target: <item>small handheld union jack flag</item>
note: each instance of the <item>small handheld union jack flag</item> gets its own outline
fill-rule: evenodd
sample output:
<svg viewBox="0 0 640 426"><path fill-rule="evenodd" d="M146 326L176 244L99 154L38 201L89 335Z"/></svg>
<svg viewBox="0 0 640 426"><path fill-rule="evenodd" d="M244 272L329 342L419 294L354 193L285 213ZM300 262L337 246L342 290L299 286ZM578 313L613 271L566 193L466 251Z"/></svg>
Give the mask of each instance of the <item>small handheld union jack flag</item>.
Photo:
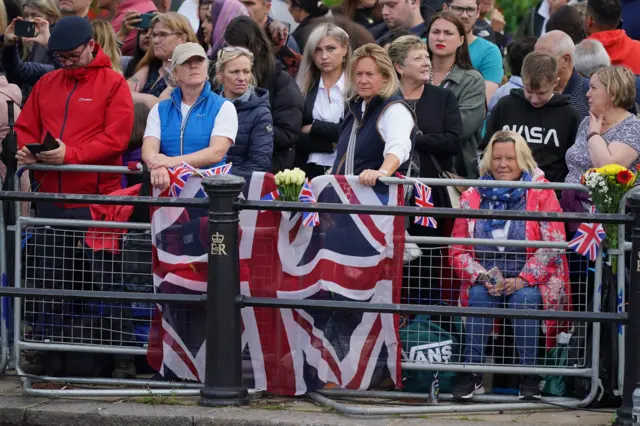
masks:
<svg viewBox="0 0 640 426"><path fill-rule="evenodd" d="M415 205L425 208L431 208L435 206L432 199L432 191L430 187L421 183L417 181L414 181L415 201ZM437 228L437 223L435 219L431 217L423 216L417 216L414 221L415 223L426 227Z"/></svg>
<svg viewBox="0 0 640 426"><path fill-rule="evenodd" d="M216 167L204 170L199 170L199 172L202 176L203 177L208 177L216 175L228 174L231 173L232 163L229 163Z"/></svg>
<svg viewBox="0 0 640 426"><path fill-rule="evenodd" d="M261 200L265 201L269 201L280 200L280 194L278 190L276 188L276 190L269 193L262 197Z"/></svg>
<svg viewBox="0 0 640 426"><path fill-rule="evenodd" d="M298 199L301 202L316 203L315 195L313 193L309 183L308 179L306 179L301 189ZM319 216L318 212L303 212L303 225L309 227L316 227L319 223Z"/></svg>
<svg viewBox="0 0 640 426"><path fill-rule="evenodd" d="M606 235L606 233L602 224L596 223L581 223L572 240L568 243L568 247L572 249L576 252L588 258L592 261L596 261L599 246ZM592 205L591 210L592 213L596 213L596 209Z"/></svg>
<svg viewBox="0 0 640 426"><path fill-rule="evenodd" d="M196 169L184 162L178 166L168 169L170 181L170 184L168 190L168 195L171 197L179 197L180 194L189 177L197 173Z"/></svg>

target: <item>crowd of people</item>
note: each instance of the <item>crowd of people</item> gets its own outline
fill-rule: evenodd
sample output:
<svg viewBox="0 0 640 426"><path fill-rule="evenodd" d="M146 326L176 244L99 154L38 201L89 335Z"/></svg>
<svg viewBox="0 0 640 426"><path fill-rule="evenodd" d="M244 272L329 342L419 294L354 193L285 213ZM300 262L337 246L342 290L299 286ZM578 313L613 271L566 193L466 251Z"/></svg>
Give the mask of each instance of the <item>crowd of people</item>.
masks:
<svg viewBox="0 0 640 426"><path fill-rule="evenodd" d="M411 177L441 177L449 175L490 180L578 182L587 169L613 163L632 168L640 163L640 120L637 116L640 63L640 40L638 0L543 0L523 17L518 31L511 36L505 30L506 20L492 0L345 0L334 8L309 0L249 0L184 0L183 4L161 0L99 0L95 11L90 0L4 0L0 5L0 29L2 36L0 91L0 137L8 132L6 100L14 101L18 163L121 165L143 161L150 171L150 185L161 190L169 187L169 169L184 163L203 169L231 162L236 173L273 172L299 166L311 178L326 174L358 175L363 185L374 186L380 178L400 172ZM470 306L494 306L498 304L527 309L567 308L571 293L565 256L528 249L502 258L490 247L453 246L448 254L462 284L461 299ZM536 211L589 211L589 200L582 193L477 187L462 194L460 207ZM488 239L565 240L565 228L557 224L468 219L455 221L452 236ZM112 174L45 172L33 173L31 186L36 191L81 194L109 194L135 182ZM535 364L534 346L541 326L535 320L516 320L514 327L521 364ZM480 364L491 320L470 318L463 360ZM88 205L35 205L35 215L48 218L91 219ZM70 278L58 275L65 265L51 265L57 258L44 254L41 261L43 288ZM482 390L481 376L460 374L454 395L466 399ZM135 376L131 357L121 356L113 375L122 378ZM539 394L537 377L521 380L521 396L534 397ZM497 266L507 280L505 290L498 291L486 277ZM410 226L411 235L451 236L443 226L436 230ZM452 206L445 189L433 188L435 207ZM52 144L49 148L32 152L33 144ZM31 23L33 32L25 35L25 22Z"/></svg>

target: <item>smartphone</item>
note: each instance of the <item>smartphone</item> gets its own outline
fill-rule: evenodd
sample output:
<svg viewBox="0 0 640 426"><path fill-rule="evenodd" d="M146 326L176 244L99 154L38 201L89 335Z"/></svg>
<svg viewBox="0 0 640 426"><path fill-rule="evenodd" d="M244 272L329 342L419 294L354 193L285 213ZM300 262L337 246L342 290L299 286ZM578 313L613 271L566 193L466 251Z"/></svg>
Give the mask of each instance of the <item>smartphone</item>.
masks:
<svg viewBox="0 0 640 426"><path fill-rule="evenodd" d="M22 20L17 20L15 23L15 35L19 37L29 37L27 38L35 37L36 32L35 23L30 21Z"/></svg>
<svg viewBox="0 0 640 426"><path fill-rule="evenodd" d="M45 150L47 151L56 149L59 147L59 143L57 141L51 134L48 130L44 140L42 144L46 149Z"/></svg>
<svg viewBox="0 0 640 426"><path fill-rule="evenodd" d="M40 153L53 150L59 147L59 144L53 136L49 132L48 131L42 144L36 144L38 143L30 144L25 145L33 155L40 154Z"/></svg>
<svg viewBox="0 0 640 426"><path fill-rule="evenodd" d="M139 29L146 29L150 28L151 20L155 17L156 13L144 13L139 16L140 22L133 26Z"/></svg>

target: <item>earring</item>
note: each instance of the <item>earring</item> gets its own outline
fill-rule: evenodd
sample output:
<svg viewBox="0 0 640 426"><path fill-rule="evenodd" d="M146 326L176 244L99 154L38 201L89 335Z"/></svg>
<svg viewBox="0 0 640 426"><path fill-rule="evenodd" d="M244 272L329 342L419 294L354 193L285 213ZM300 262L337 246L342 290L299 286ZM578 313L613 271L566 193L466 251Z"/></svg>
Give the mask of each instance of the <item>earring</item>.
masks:
<svg viewBox="0 0 640 426"><path fill-rule="evenodd" d="M347 62L346 61L346 56L344 56L342 60L343 63Z"/></svg>

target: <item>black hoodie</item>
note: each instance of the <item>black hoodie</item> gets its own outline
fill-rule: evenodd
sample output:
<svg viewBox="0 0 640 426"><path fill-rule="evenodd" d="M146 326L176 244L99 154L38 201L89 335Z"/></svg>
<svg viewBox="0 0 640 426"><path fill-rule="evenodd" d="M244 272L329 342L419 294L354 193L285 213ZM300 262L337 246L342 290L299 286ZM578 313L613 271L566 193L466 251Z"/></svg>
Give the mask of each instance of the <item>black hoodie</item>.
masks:
<svg viewBox="0 0 640 426"><path fill-rule="evenodd" d="M552 182L563 182L568 171L565 161L566 150L573 145L581 119L579 112L570 102L570 97L566 95L555 94L545 105L535 109L525 97L523 89L513 89L508 96L503 97L494 108L486 123L486 132L479 149L483 150L495 132L501 130L510 130L518 132L527 142L540 169L544 171L546 178Z"/></svg>

